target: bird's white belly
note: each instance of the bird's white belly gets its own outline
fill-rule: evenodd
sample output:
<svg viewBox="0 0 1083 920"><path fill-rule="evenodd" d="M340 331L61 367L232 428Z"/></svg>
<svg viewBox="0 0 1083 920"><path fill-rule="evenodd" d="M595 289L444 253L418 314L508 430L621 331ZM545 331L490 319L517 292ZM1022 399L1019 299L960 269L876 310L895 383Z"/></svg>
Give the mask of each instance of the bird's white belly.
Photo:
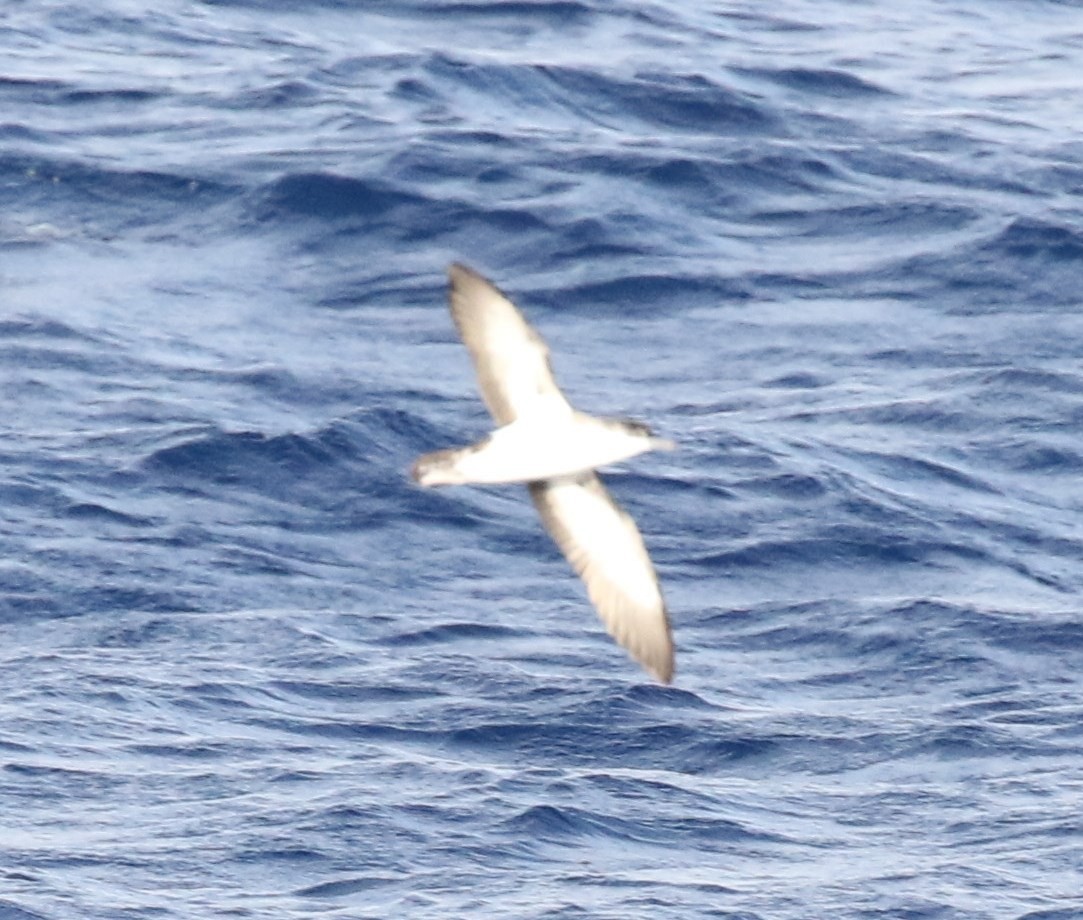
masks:
<svg viewBox="0 0 1083 920"><path fill-rule="evenodd" d="M570 414L562 417L541 419L523 418L496 430L489 438L461 457L456 465L460 475L468 482L487 483L527 482L571 475L621 461L650 449L647 443L580 414Z"/></svg>

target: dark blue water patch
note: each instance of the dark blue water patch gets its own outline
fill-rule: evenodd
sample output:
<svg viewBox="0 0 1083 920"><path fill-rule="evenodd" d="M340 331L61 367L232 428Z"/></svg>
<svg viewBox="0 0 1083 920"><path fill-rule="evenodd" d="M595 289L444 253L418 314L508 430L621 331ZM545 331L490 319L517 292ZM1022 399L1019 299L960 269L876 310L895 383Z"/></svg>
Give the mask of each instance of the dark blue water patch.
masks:
<svg viewBox="0 0 1083 920"><path fill-rule="evenodd" d="M897 95L887 89L847 71L831 68L811 68L795 67L787 68L739 67L734 71L742 75L765 80L782 87L814 96L821 96L836 99L853 99L865 101L872 97L884 97Z"/></svg>
<svg viewBox="0 0 1083 920"><path fill-rule="evenodd" d="M1083 448L1054 443L1037 435L1019 436L985 438L971 447L972 454L996 469L1032 474L1051 475L1076 475L1083 469Z"/></svg>
<svg viewBox="0 0 1083 920"><path fill-rule="evenodd" d="M732 767L755 770L762 769L784 753L784 744L781 738L734 735L721 738L705 738L690 747L684 762L684 769L691 773L711 773Z"/></svg>
<svg viewBox="0 0 1083 920"><path fill-rule="evenodd" d="M391 95L404 102L435 108L443 101L443 97L431 82L415 77L401 78L395 85ZM421 178L434 172L447 173L428 156L415 153L411 156L408 150L405 156L413 162L408 164L399 159L396 172L397 178L405 178L411 168L420 174L415 178ZM499 170L495 178L499 179Z"/></svg>
<svg viewBox="0 0 1083 920"><path fill-rule="evenodd" d="M291 893L296 897L325 899L330 898L338 899L346 896L365 892L388 885L400 884L402 880L400 876L368 875L338 879L299 889Z"/></svg>
<svg viewBox="0 0 1083 920"><path fill-rule="evenodd" d="M847 147L834 153L841 166L857 175L897 181L905 180L925 184L932 194L938 189L952 200L958 199L961 190L980 190L1001 192L1028 197L1036 194L1036 190L1026 184L1017 176L1006 176L993 172L975 170L962 158L948 159L923 155L919 152L904 152L881 145L860 144Z"/></svg>
<svg viewBox="0 0 1083 920"><path fill-rule="evenodd" d="M853 236L865 238L872 236L900 237L930 235L958 231L978 220L979 213L970 207L941 202L899 200L864 204L844 204L825 210L794 210L762 211L756 215L757 220L786 229L787 235L811 237L825 239Z"/></svg>
<svg viewBox="0 0 1083 920"><path fill-rule="evenodd" d="M32 145L47 145L52 139L48 131L22 124L0 123L0 141L13 147L20 147Z"/></svg>
<svg viewBox="0 0 1083 920"><path fill-rule="evenodd" d="M229 97L222 105L247 111L265 109L278 111L278 110L310 106L323 97L320 89L311 83L303 80L296 79L280 81L269 85L243 90Z"/></svg>
<svg viewBox="0 0 1083 920"><path fill-rule="evenodd" d="M34 484L15 481L2 481L0 485L0 498L4 508L19 507L31 508L40 511L46 510L55 514L68 506L68 499L65 493L55 486ZM8 463L17 462L19 457L8 455L0 455L0 459Z"/></svg>
<svg viewBox="0 0 1083 920"><path fill-rule="evenodd" d="M1003 362L996 355L975 350L968 347L945 347L938 348L915 343L904 348L898 347L882 348L869 350L864 357L871 361L898 369L903 368L915 369L920 368L957 369L990 368L1001 367Z"/></svg>
<svg viewBox="0 0 1083 920"><path fill-rule="evenodd" d="M645 126L720 136L740 136L774 130L776 121L760 100L754 101L699 74L675 74L658 71L642 71L629 78L593 69L563 65L523 65L464 60L448 54L436 54L425 65L425 71L438 85L483 93L495 104L515 109L550 109L555 105L573 117L601 124L616 123L627 125L630 117Z"/></svg>
<svg viewBox="0 0 1083 920"><path fill-rule="evenodd" d="M797 371L761 383L762 387L771 388L801 390L811 390L818 389L831 385L832 381L820 375L806 371Z"/></svg>
<svg viewBox="0 0 1083 920"><path fill-rule="evenodd" d="M494 545L487 548L492 550L498 542L502 548L506 531L492 532L493 522L492 516L479 512L465 500L458 499L448 492L430 489L415 488L410 491L401 511L401 520L405 523L411 522L422 527L432 534L441 530L458 535L458 542L477 539L474 534L483 535L487 534ZM513 539L509 550L519 553L523 552L521 539ZM419 534L418 539L425 540L424 534ZM485 548L478 545L478 552Z"/></svg>
<svg viewBox="0 0 1083 920"><path fill-rule="evenodd" d="M766 150L756 147L719 151L679 151L634 148L575 155L567 166L577 174L610 177L618 175L640 178L652 188L669 196L682 195L695 204L697 214L723 214L730 217L738 204L748 220L757 221L763 210L763 196L827 192L846 178L831 159L814 150L796 145L778 150Z"/></svg>
<svg viewBox="0 0 1083 920"><path fill-rule="evenodd" d="M855 288L861 283L852 273L836 272L820 272L804 266L791 271L752 271L742 275L742 280L751 287L758 299L784 299L797 301L804 298L811 299L830 296L840 300L865 296ZM876 296L890 296L902 301L916 295L894 288L889 295L878 289Z"/></svg>
<svg viewBox="0 0 1083 920"><path fill-rule="evenodd" d="M731 488L735 492L758 494L787 502L816 500L828 495L828 490L824 483L812 476L789 473L779 473L781 474L735 481Z"/></svg>
<svg viewBox="0 0 1083 920"><path fill-rule="evenodd" d="M356 263L358 248L366 245L363 240L389 232L395 235L409 235L420 230L422 214L442 212L436 227L445 227L446 213L453 207L411 192L401 193L383 182L328 174L286 175L254 195L250 213L255 223L286 231L296 226L298 214L310 221L312 233L303 238L299 251L304 257L316 257L324 270L335 268L340 260L336 249L342 249L341 262ZM359 299L356 283L349 292L348 307L372 300L371 294ZM313 283L326 284L326 280L319 276ZM325 294L320 300L321 305L329 305ZM386 279L381 271L378 282ZM343 298L337 292L331 299Z"/></svg>
<svg viewBox="0 0 1083 920"><path fill-rule="evenodd" d="M987 481L950 464L913 455L867 451L848 451L849 456L861 458L863 466L881 473L891 482L925 482L942 483L969 491L994 495L1001 494L1001 490Z"/></svg>
<svg viewBox="0 0 1083 920"><path fill-rule="evenodd" d="M83 106L103 106L119 110L127 110L134 104L150 103L161 98L164 94L156 91L130 88L116 88L114 89L71 89L59 95L50 105L63 104Z"/></svg>
<svg viewBox="0 0 1083 920"><path fill-rule="evenodd" d="M170 487L200 493L238 488L302 505L310 509L338 510L358 497L378 493L387 501L407 487L403 470L388 468L388 461L414 452L399 439L425 429L397 411L371 410L358 416L359 421L340 421L314 433L269 435L256 431L230 432L214 429L155 450L140 463L141 469Z"/></svg>
<svg viewBox="0 0 1083 920"><path fill-rule="evenodd" d="M1018 756L1024 756L1029 753L1014 732L999 730L989 725L969 724L959 724L934 730L922 739L916 753L921 754L930 754L942 759L965 759L982 757L1010 746Z"/></svg>
<svg viewBox="0 0 1083 920"><path fill-rule="evenodd" d="M866 480L832 469L824 477L837 501L837 511L830 511L834 517L870 527L891 535L902 532L924 533L928 528L928 516L921 502L905 499L883 487L877 487Z"/></svg>
<svg viewBox="0 0 1083 920"><path fill-rule="evenodd" d="M374 704L397 703L418 700L430 700L447 695L442 691L431 686L376 686L330 681L277 680L268 686L277 696L302 698L308 700ZM321 664L327 668L333 664L340 665L347 662L333 662L322 656Z"/></svg>
<svg viewBox="0 0 1083 920"><path fill-rule="evenodd" d="M355 217L370 219L385 217L394 210L404 208L431 208L437 204L416 193L396 190L373 181L324 173L288 175L274 181L261 195L261 220L286 218L295 215L324 219Z"/></svg>
<svg viewBox="0 0 1083 920"><path fill-rule="evenodd" d="M94 335L63 322L39 316L25 316L0 320L0 339L25 340L53 340L74 341L99 347L110 338L99 334Z"/></svg>
<svg viewBox="0 0 1083 920"><path fill-rule="evenodd" d="M544 220L527 208L483 205L456 198L401 190L384 181L320 173L289 175L279 179L259 194L252 212L257 223L294 229L296 214L312 220L315 227L310 249L321 254L321 263L339 257L352 265L362 238L393 238L411 246L443 239L451 252L487 250L516 240L521 247L548 229ZM319 300L322 306L333 306L344 301L349 305L374 302L374 294L367 289L362 296L353 286L346 292L336 292ZM402 303L397 286L394 291L396 304Z"/></svg>
<svg viewBox="0 0 1083 920"><path fill-rule="evenodd" d="M485 20L503 21L512 24L550 25L563 28L582 24L596 17L597 11L591 4L569 0L510 0L506 3L470 2L463 0L424 0L420 3L410 2L400 4L403 9L413 10L426 16L434 15L447 17L456 21Z"/></svg>
<svg viewBox="0 0 1083 920"><path fill-rule="evenodd" d="M465 641L473 645L479 641L498 640L503 638L520 636L524 634L521 630L513 629L506 627L476 623L447 623L422 629L403 632L383 640L385 644L406 647L417 645L438 645L459 643Z"/></svg>
<svg viewBox="0 0 1083 920"><path fill-rule="evenodd" d="M985 640L1002 649L1011 649L1035 655L1054 657L1074 661L1083 656L1083 623L1072 613L1053 614L1042 612L1026 614L986 609L975 612L973 624ZM1064 675L1066 680L1074 671L1066 669Z"/></svg>
<svg viewBox="0 0 1083 920"><path fill-rule="evenodd" d="M800 536L788 539L761 539L749 545L697 556L694 560L697 565L732 573L792 566L809 566L818 567L829 565L844 567L925 565L938 568L951 563L993 562L992 558L983 550L959 541L925 539L915 536L886 533L880 529L851 524L835 524L821 528L814 536Z"/></svg>
<svg viewBox="0 0 1083 920"><path fill-rule="evenodd" d="M62 183L66 192L75 191L89 201L108 202L112 207L145 206L150 201L161 204L188 205L194 208L217 202L235 193L235 189L197 177L147 170L115 170L92 167L79 161L53 160L25 155L8 155L0 159L0 178L20 176L25 180L36 178L47 184L39 187L47 190L53 183ZM29 181L18 184L28 188L33 186ZM9 179L8 188L17 185Z"/></svg>
<svg viewBox="0 0 1083 920"><path fill-rule="evenodd" d="M220 207L230 205L237 197L239 189L206 177L151 170L108 168L75 160L18 154L0 156L0 201L21 209L33 208L56 219L74 220L87 238L106 241L118 234L153 225L163 235L167 226L177 227L195 221L211 228L210 232L220 232L221 224L230 222Z"/></svg>
<svg viewBox="0 0 1083 920"><path fill-rule="evenodd" d="M596 311L619 311L621 315L654 314L659 303L666 303L671 310L687 309L699 305L750 300L754 296L752 291L743 281L718 275L680 276L669 274L646 275L646 274L624 276L608 280L583 283L562 291L560 297L562 302ZM542 295L538 295L537 301L547 299Z"/></svg>
<svg viewBox="0 0 1083 920"><path fill-rule="evenodd" d="M672 777L665 777L648 773L617 773L602 770L595 772L585 772L573 780L551 781L548 785L554 799L586 788L593 800L603 796L614 802L665 802L668 810L689 813L703 812L718 804L720 796L718 788L700 789L697 784L689 784L682 781L674 782Z"/></svg>
<svg viewBox="0 0 1083 920"><path fill-rule="evenodd" d="M753 100L736 90L724 86L701 74L684 74L661 71L639 71L630 82L587 70L549 66L541 69L563 92L577 96L585 110L594 112L600 101L606 100L610 108L602 114L636 117L651 126L726 137L768 133L778 130L778 122L762 99Z"/></svg>
<svg viewBox="0 0 1083 920"><path fill-rule="evenodd" d="M83 88L74 83L51 79L26 79L5 77L0 79L0 99L13 106L38 105L53 107L68 105L80 106L95 105L105 105L121 108L138 103L147 103L161 98L162 94L152 90L129 88L91 89Z"/></svg>
<svg viewBox="0 0 1083 920"><path fill-rule="evenodd" d="M716 775L736 771L761 769L765 761L774 759L779 751L775 736L748 737L732 731L708 709L689 715L686 720L658 721L658 708L607 719L602 713L579 707L564 716L564 722L485 721L485 716L447 732L445 745L458 756L495 756L513 761L550 762L584 765L619 764L622 769L675 770L683 774ZM583 738L591 739L585 748Z"/></svg>
<svg viewBox="0 0 1083 920"><path fill-rule="evenodd" d="M1019 672L999 667L1003 650L1011 649L1042 659L1070 680L1083 653L1083 626L1070 614L1024 614L976 605L924 599L904 602L883 609L878 620L869 620L860 632L877 637L882 644L879 649L869 648L863 639L860 654L887 652L900 668L921 668L946 680L966 682L968 676L982 675L994 678L993 684L984 678L967 697L986 701L980 711L966 706L966 712L986 716L1007 707L1018 713L1023 687ZM1040 720L1057 721L1058 710L1041 713ZM989 699L1002 700L1002 707L989 709ZM859 637L849 635L843 640L848 643Z"/></svg>
<svg viewBox="0 0 1083 920"><path fill-rule="evenodd" d="M581 760L582 735L583 727L570 725L564 727L530 721L478 721L474 724L453 728L448 734L446 742L451 750L463 752L480 751L509 754L515 757L538 757L545 761L572 758L573 762ZM594 744L603 749L613 750L610 746L615 740L610 732L604 730L594 734Z"/></svg>
<svg viewBox="0 0 1083 920"><path fill-rule="evenodd" d="M295 560L286 558L276 550L241 546L219 546L216 557L209 566L231 572L243 573L246 578L256 579L262 577L289 578L304 577L307 573L305 565Z"/></svg>
<svg viewBox="0 0 1083 920"><path fill-rule="evenodd" d="M303 866L319 863L328 859L328 851L293 845L286 839L276 845L273 841L268 841L258 846L251 846L239 849L235 854L238 861L245 864L259 863L280 864Z"/></svg>
<svg viewBox="0 0 1083 920"><path fill-rule="evenodd" d="M886 277L904 280L911 290L933 295L942 306L946 302L950 311L962 315L1031 311L1036 308L1061 311L1074 310L1078 305L1078 276L1083 254L1083 233L1078 226L1061 222L1015 219L996 235L955 245L946 250L908 258L884 273Z"/></svg>
<svg viewBox="0 0 1083 920"><path fill-rule="evenodd" d="M1083 194L1083 167L1073 163L1054 163L1040 165L1031 175L1034 182L1044 191L1051 193L1060 193L1076 196Z"/></svg>
<svg viewBox="0 0 1083 920"><path fill-rule="evenodd" d="M943 406L941 399L916 399L912 398L873 406L862 406L840 409L800 409L787 417L795 421L822 422L826 419L836 418L844 419L857 426L888 426L911 430L925 430L938 433L951 432L962 433L985 430L986 422L963 407L956 408ZM919 359L912 353L886 355L881 353L869 357L876 360L898 360L909 365L919 363Z"/></svg>
<svg viewBox="0 0 1083 920"><path fill-rule="evenodd" d="M436 128L432 130L424 145L397 150L387 159L386 177L411 185L424 182L449 181L465 195L477 191L477 184L484 186L507 186L524 181L523 162L534 158L537 151L527 139L480 130ZM434 97L438 89L415 79L411 83L427 89Z"/></svg>
<svg viewBox="0 0 1083 920"><path fill-rule="evenodd" d="M25 909L10 901L5 900L0 902L0 920L53 920L48 915L42 914L35 911ZM4 873L9 878L13 877Z"/></svg>
<svg viewBox="0 0 1083 920"><path fill-rule="evenodd" d="M603 838L624 844L670 844L678 840L705 847L764 841L769 839L768 835L751 832L736 822L722 818L684 818L669 820L659 817L640 820L615 816L568 806L534 805L506 821L503 829L517 837L552 843L557 843L594 838Z"/></svg>
<svg viewBox="0 0 1083 920"><path fill-rule="evenodd" d="M835 661L841 670L829 668L808 678L810 686L875 684L880 687L911 683L932 675L951 680L961 679L967 674L995 670L998 656L989 654L985 630L1013 620L972 605L954 604L932 599L898 601L869 610L843 601L823 601L748 609L735 609L705 617L703 623L725 626L728 635L748 651L801 650L802 654L826 665ZM1014 621L1040 629L1040 621Z"/></svg>
<svg viewBox="0 0 1083 920"><path fill-rule="evenodd" d="M1080 913L1080 909L1075 907L1067 907L1063 908L1054 908L1046 910L1029 911L1019 916L1016 920L1078 920Z"/></svg>
<svg viewBox="0 0 1083 920"><path fill-rule="evenodd" d="M77 616L91 611L123 611L127 610L170 611L191 609L191 598L185 589L162 579L163 570L142 571L138 562L116 547L94 546L95 538L83 531L84 521L78 518L71 523L75 531L55 529L34 554L13 560L0 574L0 622ZM125 535L130 526L110 520L102 537L118 530Z"/></svg>
<svg viewBox="0 0 1083 920"><path fill-rule="evenodd" d="M369 722L321 721L308 717L267 716L259 714L259 709L248 708L254 713L245 720L250 724L274 731L305 738L341 741L351 744L362 744L383 742L406 745L416 745L420 748L432 747L441 743L446 735L442 728L418 727L405 727L373 721Z"/></svg>
<svg viewBox="0 0 1083 920"><path fill-rule="evenodd" d="M91 641L97 647L105 649L135 649L177 639L184 636L176 618L167 616L152 616L136 617L126 616L122 623L114 625L106 621Z"/></svg>
<svg viewBox="0 0 1083 920"><path fill-rule="evenodd" d="M317 782L321 779L321 772L313 769L284 769L271 773L268 777L268 782L278 784L290 785L295 784L311 784Z"/></svg>
<svg viewBox="0 0 1083 920"><path fill-rule="evenodd" d="M246 746L224 743L209 743L193 739L188 739L182 742L171 744L163 743L155 744L145 743L129 745L128 749L131 753L171 761L185 761L199 763L226 763L246 750Z"/></svg>
<svg viewBox="0 0 1083 920"><path fill-rule="evenodd" d="M572 221L564 226L558 240L554 241L552 257L556 263L578 265L591 261L623 257L638 257L648 254L647 242L628 237L616 229L611 222L589 217Z"/></svg>
<svg viewBox="0 0 1083 920"><path fill-rule="evenodd" d="M544 108L552 96L547 86L546 69L534 65L508 64L482 60L468 60L448 53L435 53L424 62L423 71L426 77L449 93L457 89L482 94L490 99L492 105L506 107L509 111Z"/></svg>
<svg viewBox="0 0 1083 920"><path fill-rule="evenodd" d="M532 807L508 820L505 825L506 830L512 831L517 837L523 836L542 841L554 841L588 835L593 831L593 824L588 820L581 820L578 811L562 809L555 806L542 805Z"/></svg>
<svg viewBox="0 0 1083 920"><path fill-rule="evenodd" d="M768 33L818 33L830 31L828 26L810 18L800 18L796 16L783 16L773 11L752 10L729 8L722 15L725 20L741 24L742 28L748 28L753 34L761 29Z"/></svg>
<svg viewBox="0 0 1083 920"><path fill-rule="evenodd" d="M1029 396L1032 391L1049 392L1076 395L1083 395L1083 373L1060 371L1035 367L1016 366L998 369L981 374L980 383L986 393L990 394L993 399L1003 399L1005 395Z"/></svg>
<svg viewBox="0 0 1083 920"><path fill-rule="evenodd" d="M6 367L37 371L72 371L92 378L106 374L120 374L134 371L140 366L137 362L114 346L105 346L101 343L68 339L57 344L47 338L39 341L21 339L13 342L0 342L0 367ZM20 381L24 387L33 381Z"/></svg>
<svg viewBox="0 0 1083 920"><path fill-rule="evenodd" d="M317 404L322 401L335 402L348 402L356 393L356 387L350 383L315 381L299 376L286 368L275 364L260 364L243 367L184 367L170 368L170 378L195 384L213 382L229 385L238 385L258 391L261 399L278 401L292 406ZM147 421L160 420L159 409L153 401L134 399L123 402L121 406L131 406L133 411L126 413L137 419L141 418Z"/></svg>
<svg viewBox="0 0 1083 920"><path fill-rule="evenodd" d="M697 694L674 686L661 686L654 684L635 684L631 686L618 688L605 695L592 695L577 701L569 702L565 710L570 721L580 725L618 725L646 719L653 719L659 707L663 707L676 718L677 711L686 713L689 718L710 717L717 709Z"/></svg>
<svg viewBox="0 0 1083 920"><path fill-rule="evenodd" d="M54 94L64 89L67 84L60 80L37 78L33 79L4 76L0 78L0 98L5 98L9 103L16 104L23 102L37 103L50 101Z"/></svg>
<svg viewBox="0 0 1083 920"><path fill-rule="evenodd" d="M153 370L150 366L133 355L122 340L106 332L88 331L68 324L43 320L32 315L8 320L0 324L0 367L18 371L9 375L8 390L12 405L9 411L12 417L24 411L28 416L39 415L45 405L69 405L73 402L68 375L76 375L86 380L98 382L110 377L117 379L136 379Z"/></svg>
<svg viewBox="0 0 1083 920"><path fill-rule="evenodd" d="M1018 259L1050 264L1069 263L1077 265L1083 261L1083 228L1054 223L1050 221L1022 218L1013 221L998 237L985 247L985 252L994 258L999 254L1011 260Z"/></svg>
<svg viewBox="0 0 1083 920"><path fill-rule="evenodd" d="M620 167L626 163L648 183L668 195L692 198L708 213L712 207L720 210L732 206L737 197L730 181L735 168L732 163L704 158L651 156L643 152L628 153L620 158L621 164L608 157L594 165L597 172L605 172Z"/></svg>
<svg viewBox="0 0 1083 920"><path fill-rule="evenodd" d="M228 712L232 716L248 714L262 714L265 710L264 698L248 685L221 681L195 680L180 683L175 690L173 704L183 710L191 712ZM244 743L239 739L217 740L209 742L198 736L185 736L182 742L176 745L178 753L182 752L197 759L224 759Z"/></svg>
<svg viewBox="0 0 1083 920"><path fill-rule="evenodd" d="M322 469L335 460L334 454L324 448L314 439L294 434L267 436L259 432L233 432L215 431L175 446L165 447L152 454L144 463L147 468L161 470L181 479L222 484L246 483L253 485L279 481L286 477L293 483L300 476Z"/></svg>
<svg viewBox="0 0 1083 920"><path fill-rule="evenodd" d="M9 781L4 785L21 784L31 782L37 787L39 795L47 795L60 801L107 794L126 781L122 776L94 770L21 762L17 760L11 760L0 766L0 772ZM102 855L102 860L107 861L109 857Z"/></svg>
<svg viewBox="0 0 1083 920"><path fill-rule="evenodd" d="M106 524L113 524L127 528L144 528L152 526L157 522L150 518L132 515L105 506L96 502L77 501L68 504L63 511L63 515L71 519L93 521Z"/></svg>
<svg viewBox="0 0 1083 920"><path fill-rule="evenodd" d="M362 238L366 231L362 227L344 225L341 232L332 230L320 248L327 265L338 260L347 270L334 281L328 281L322 271L299 295L320 310L343 311L377 307L394 309L422 306L431 309L447 296L439 282L438 269L447 263L427 265L424 271L411 276L395 270L373 272L371 263L358 264L356 256L358 247L366 245ZM448 327L439 335L422 333L421 344L450 341ZM411 390L403 392L404 398L416 398L421 391ZM442 402L446 397L429 393L426 398ZM435 228L428 228L425 232L443 232Z"/></svg>

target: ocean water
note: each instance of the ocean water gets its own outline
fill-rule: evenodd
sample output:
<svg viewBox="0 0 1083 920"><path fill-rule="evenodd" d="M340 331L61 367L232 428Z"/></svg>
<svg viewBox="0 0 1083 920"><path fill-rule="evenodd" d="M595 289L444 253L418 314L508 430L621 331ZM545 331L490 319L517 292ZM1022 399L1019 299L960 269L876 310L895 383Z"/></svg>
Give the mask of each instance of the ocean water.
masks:
<svg viewBox="0 0 1083 920"><path fill-rule="evenodd" d="M117 920L121 918L927 918L1083 918L1083 101L1078 86L1083 13L1073 2L609 2L577 0L95 2L12 0L0 19L0 920ZM551 345L557 378L583 410L642 419L682 446L605 472L612 494L637 518L662 579L679 651L674 685L654 685L607 636L520 487L420 491L406 473L416 454L480 438L490 425L446 309L444 269L454 259L474 265L512 294Z"/></svg>

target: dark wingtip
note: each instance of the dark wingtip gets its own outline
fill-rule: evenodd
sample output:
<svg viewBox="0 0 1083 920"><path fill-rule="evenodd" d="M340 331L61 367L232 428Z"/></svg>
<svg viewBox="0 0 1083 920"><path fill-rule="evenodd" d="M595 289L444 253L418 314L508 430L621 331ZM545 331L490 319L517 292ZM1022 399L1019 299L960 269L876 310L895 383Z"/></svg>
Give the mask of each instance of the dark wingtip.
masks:
<svg viewBox="0 0 1083 920"><path fill-rule="evenodd" d="M456 296L466 296L466 289L471 285L476 285L480 283L486 283L486 279L468 266L459 262L454 262L449 265L447 270L448 280L448 298L452 305L452 313L456 312L454 308Z"/></svg>
<svg viewBox="0 0 1083 920"><path fill-rule="evenodd" d="M476 271L463 263L457 261L451 263L448 267L447 272L450 282L453 285L466 279L485 279Z"/></svg>
<svg viewBox="0 0 1083 920"><path fill-rule="evenodd" d="M641 664L655 680L662 684L667 685L672 683L675 671L675 651L671 642L662 660L651 660L644 658L639 659Z"/></svg>
<svg viewBox="0 0 1083 920"><path fill-rule="evenodd" d="M430 471L432 464L433 454L424 454L415 460L410 469L410 475L414 482L424 487L423 479L426 473Z"/></svg>

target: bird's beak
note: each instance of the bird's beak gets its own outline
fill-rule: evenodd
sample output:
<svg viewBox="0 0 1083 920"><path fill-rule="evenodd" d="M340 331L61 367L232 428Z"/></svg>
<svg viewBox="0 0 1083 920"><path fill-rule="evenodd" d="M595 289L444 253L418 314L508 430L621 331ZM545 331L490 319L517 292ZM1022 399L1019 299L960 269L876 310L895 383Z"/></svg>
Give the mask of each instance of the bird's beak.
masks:
<svg viewBox="0 0 1083 920"><path fill-rule="evenodd" d="M665 450L667 451L676 450L678 446L677 442L671 439L655 437L652 436L650 440L650 445L653 450Z"/></svg>

